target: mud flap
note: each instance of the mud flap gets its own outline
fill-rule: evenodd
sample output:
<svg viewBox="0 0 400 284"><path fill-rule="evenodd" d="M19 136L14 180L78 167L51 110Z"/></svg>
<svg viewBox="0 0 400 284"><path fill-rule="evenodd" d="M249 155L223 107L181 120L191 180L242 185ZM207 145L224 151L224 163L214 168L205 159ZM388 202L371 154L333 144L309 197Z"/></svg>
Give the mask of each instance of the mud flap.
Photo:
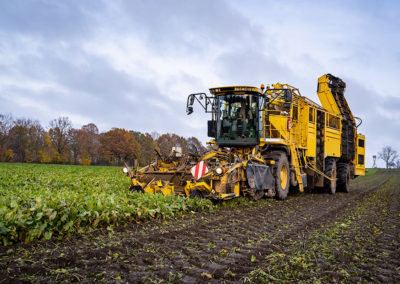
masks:
<svg viewBox="0 0 400 284"><path fill-rule="evenodd" d="M272 174L270 167L266 166L267 165L253 164L248 164L246 168L246 175L248 183L251 189L252 188L257 190L255 191L262 190L273 189L275 185L275 180Z"/></svg>

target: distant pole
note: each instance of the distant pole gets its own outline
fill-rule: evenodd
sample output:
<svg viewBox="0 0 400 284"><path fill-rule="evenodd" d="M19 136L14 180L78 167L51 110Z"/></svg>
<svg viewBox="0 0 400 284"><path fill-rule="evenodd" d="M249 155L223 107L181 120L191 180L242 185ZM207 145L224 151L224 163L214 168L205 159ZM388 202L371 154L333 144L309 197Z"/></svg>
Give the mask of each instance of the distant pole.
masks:
<svg viewBox="0 0 400 284"><path fill-rule="evenodd" d="M376 161L376 155L373 155L373 164L372 168L377 168Z"/></svg>

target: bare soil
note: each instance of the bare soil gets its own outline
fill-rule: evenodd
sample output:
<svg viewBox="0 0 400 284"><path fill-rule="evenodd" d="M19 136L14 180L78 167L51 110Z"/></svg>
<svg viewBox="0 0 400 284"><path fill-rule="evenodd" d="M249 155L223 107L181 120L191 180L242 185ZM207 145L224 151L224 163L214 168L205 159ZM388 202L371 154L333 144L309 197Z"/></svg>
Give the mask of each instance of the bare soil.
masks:
<svg viewBox="0 0 400 284"><path fill-rule="evenodd" d="M330 282L400 282L400 172L393 170L381 170L372 175L358 178L352 182L350 193L337 193L333 195L318 193L291 194L286 201L266 199L234 206L218 206L213 212L193 213L174 219L158 220L100 231L91 234L74 236L69 239L12 245L0 248L0 283L33 282L88 282L189 283L208 282L212 283L251 282L285 282L323 280ZM293 259L298 260L300 251L305 264L301 268ZM270 261L279 256L283 261ZM308 257L313 251L313 258Z"/></svg>

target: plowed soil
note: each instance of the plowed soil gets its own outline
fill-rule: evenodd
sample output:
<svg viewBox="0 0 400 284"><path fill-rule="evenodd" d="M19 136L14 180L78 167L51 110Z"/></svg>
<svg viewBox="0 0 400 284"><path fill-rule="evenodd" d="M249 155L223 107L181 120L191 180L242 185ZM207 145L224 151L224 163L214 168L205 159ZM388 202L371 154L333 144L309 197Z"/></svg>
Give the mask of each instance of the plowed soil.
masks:
<svg viewBox="0 0 400 284"><path fill-rule="evenodd" d="M400 282L400 172L393 170L381 170L368 176L358 178L352 182L350 193L337 193L333 195L318 193L291 194L286 201L266 199L234 206L218 207L211 213L192 213L180 218L154 221L101 231L64 240L14 245L0 248L0 283L29 282L125 282L217 283L246 282L311 282L315 281L336 282Z"/></svg>

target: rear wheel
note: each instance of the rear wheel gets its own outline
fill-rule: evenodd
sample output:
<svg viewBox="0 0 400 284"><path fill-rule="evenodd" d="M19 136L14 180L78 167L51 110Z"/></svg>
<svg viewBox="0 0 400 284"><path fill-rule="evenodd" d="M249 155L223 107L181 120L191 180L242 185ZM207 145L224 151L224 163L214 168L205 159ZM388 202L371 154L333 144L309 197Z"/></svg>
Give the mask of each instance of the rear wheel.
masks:
<svg viewBox="0 0 400 284"><path fill-rule="evenodd" d="M336 160L332 158L327 158L325 162L325 175L326 175L333 179L331 180L325 178L324 183L324 188L331 194L335 194L336 190L337 171L336 166Z"/></svg>
<svg viewBox="0 0 400 284"><path fill-rule="evenodd" d="M276 195L278 199L284 200L287 197L289 189L290 183L290 173L289 164L286 153L280 153L277 160L276 161L275 182Z"/></svg>
<svg viewBox="0 0 400 284"><path fill-rule="evenodd" d="M337 167L337 178L338 176L337 185L337 191L344 192L348 193L349 191L350 185L349 187L350 179L350 168L348 164L343 163L339 163Z"/></svg>

